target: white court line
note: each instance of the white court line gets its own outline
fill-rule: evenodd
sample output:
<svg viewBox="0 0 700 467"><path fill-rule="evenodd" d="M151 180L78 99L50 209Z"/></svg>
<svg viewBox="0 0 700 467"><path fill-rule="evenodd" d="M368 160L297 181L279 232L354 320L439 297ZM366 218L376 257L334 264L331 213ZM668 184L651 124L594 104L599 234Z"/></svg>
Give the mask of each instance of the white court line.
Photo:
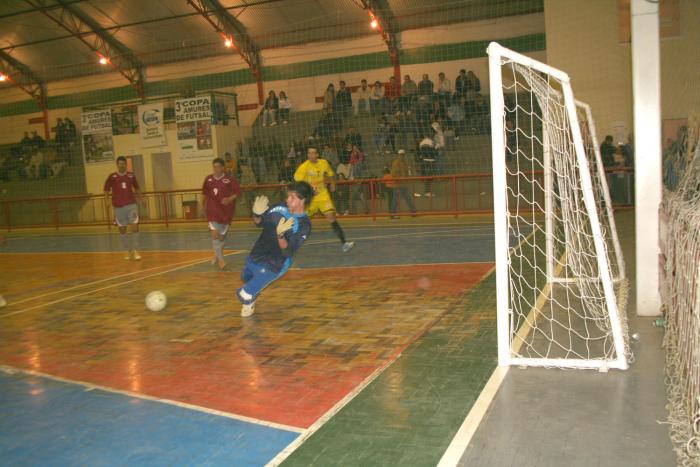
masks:
<svg viewBox="0 0 700 467"><path fill-rule="evenodd" d="M421 236L429 234L463 232L469 232L465 229L453 229L449 230L427 231L417 232L413 232L397 234L368 236L351 238L347 240L349 241L382 239L414 236ZM316 244L336 243L340 241L336 238L331 239L319 240L306 242L307 245ZM475 237L493 237L493 233L488 234L479 234L471 235L470 238Z"/></svg>
<svg viewBox="0 0 700 467"><path fill-rule="evenodd" d="M506 375L510 367L497 367L492 374L459 429L439 462L438 467L456 466L464 454L472 438Z"/></svg>
<svg viewBox="0 0 700 467"><path fill-rule="evenodd" d="M275 467L279 465L327 422L373 381L387 368L397 360L402 355L399 353L394 357L386 362L369 375L357 386L342 399L320 417L307 429L297 438L271 460L267 463L265 467Z"/></svg>
<svg viewBox="0 0 700 467"><path fill-rule="evenodd" d="M437 467L456 467L466 450L503 381L510 367L509 366L503 367L497 366L492 374L455 435L440 461ZM534 228L515 248L520 248L523 243L535 233ZM495 271L495 266L484 276L487 277Z"/></svg>
<svg viewBox="0 0 700 467"><path fill-rule="evenodd" d="M106 392L118 394L139 399L151 401L204 413L211 414L227 418L251 423L277 429L300 433L304 432L303 428L258 419L237 414L204 407L191 404L128 391L111 388L82 381L68 379L32 370L21 369L6 365L0 365L0 370L8 374L22 373L45 378L69 384L79 385L85 387L87 391L98 389Z"/></svg>
<svg viewBox="0 0 700 467"><path fill-rule="evenodd" d="M373 265L358 265L346 266L324 267L293 267L289 269L291 270L304 271L346 269L379 268L404 267L429 266L458 265L490 264L493 264L493 261L480 261L472 262L465 261L461 262L452 262L430 263L415 263L395 264ZM493 270L489 270L483 277L487 277Z"/></svg>
<svg viewBox="0 0 700 467"><path fill-rule="evenodd" d="M49 292L19 300L14 300L9 304L15 305L47 296L63 293L68 291L93 285L104 282L110 281L121 278L166 267L175 266L195 261L191 259L186 261L162 265L146 269L131 272L94 281L66 288L56 291ZM204 252L207 250L193 250L192 251ZM238 252L238 250L233 250L233 253L228 254L234 254Z"/></svg>
<svg viewBox="0 0 700 467"><path fill-rule="evenodd" d="M121 286L149 278L161 275L181 269L187 268L196 264L203 263L210 261L210 257L205 259L200 259L188 262L189 263L178 267L136 278L128 281L122 282L83 292L49 302L44 303L20 310L0 315L0 319L3 318L19 314L46 306L51 305L89 294L112 288ZM244 251L240 250L239 253Z"/></svg>
<svg viewBox="0 0 700 467"><path fill-rule="evenodd" d="M320 429L323 425L346 405L391 365L400 358L402 354L409 346L417 341L422 336L429 332L432 327L444 317L444 314L437 318L431 325L420 332L417 338L409 343L402 351L397 353L394 357L386 362L371 374L359 385L355 388L336 404L313 424L299 437L290 444L266 465L266 467L275 467L279 465L313 434ZM494 265L482 278L487 278L495 269ZM485 402L487 408L491 399ZM466 263L453 263L456 264L468 264ZM498 389L498 385L493 393Z"/></svg>
<svg viewBox="0 0 700 467"><path fill-rule="evenodd" d="M456 226L492 226L492 223L471 223L467 222L429 223L402 224L393 220L389 223L389 219L383 216L378 218L379 221L383 220L387 221L387 224L354 224L354 219L341 216L337 216L337 219L347 221L346 225L343 229L348 230L370 228L381 229L385 228L392 229L406 229L419 227ZM110 236L111 232L93 232L39 233L30 229L24 230L20 229L13 230L13 235L6 238L8 242L25 238L42 238L84 236ZM139 230L143 233L153 234L202 233L203 229L191 230L180 230L175 227L170 230ZM245 233L252 232L256 232L258 228L246 227L237 229L233 228L230 231ZM87 226L83 227L70 227L78 229L95 226ZM399 214L397 215L410 216L410 214ZM206 225L203 220L201 225Z"/></svg>
<svg viewBox="0 0 700 467"><path fill-rule="evenodd" d="M109 254L120 255L124 254L124 251L121 252L112 250L107 251L101 250L82 251L74 250L72 251L18 251L0 252L0 255L43 255L66 254ZM174 249L170 250L137 250L141 253L197 253L210 252L212 249L191 249L185 250ZM234 252L238 251L238 249L225 249L224 251Z"/></svg>

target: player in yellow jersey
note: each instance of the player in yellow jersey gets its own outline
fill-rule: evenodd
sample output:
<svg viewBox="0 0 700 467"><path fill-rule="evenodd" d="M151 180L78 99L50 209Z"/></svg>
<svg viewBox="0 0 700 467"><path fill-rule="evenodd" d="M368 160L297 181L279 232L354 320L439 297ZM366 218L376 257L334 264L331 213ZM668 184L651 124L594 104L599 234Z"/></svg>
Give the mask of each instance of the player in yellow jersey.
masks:
<svg viewBox="0 0 700 467"><path fill-rule="evenodd" d="M307 155L308 159L298 167L294 175L295 181L304 181L310 184L314 191L314 195L307 209L307 214L310 218L318 212L322 213L330 223L335 233L341 241L343 252L347 252L354 246L354 242L347 242L343 231L336 219L336 210L326 184L330 184L331 191L334 192L335 188L334 172L329 163L324 159L319 158L319 154L317 148L309 146Z"/></svg>

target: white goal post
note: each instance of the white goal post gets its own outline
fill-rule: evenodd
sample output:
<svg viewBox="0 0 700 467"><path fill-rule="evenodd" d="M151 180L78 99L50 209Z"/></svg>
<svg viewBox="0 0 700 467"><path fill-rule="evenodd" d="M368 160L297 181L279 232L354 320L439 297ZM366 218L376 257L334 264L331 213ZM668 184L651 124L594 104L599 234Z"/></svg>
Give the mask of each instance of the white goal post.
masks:
<svg viewBox="0 0 700 467"><path fill-rule="evenodd" d="M623 261L614 221L611 203L590 108L584 103L575 101L568 74L492 42L488 47L491 113L499 361L500 365L546 366L570 368L626 369L630 358L625 310L626 290Z"/></svg>

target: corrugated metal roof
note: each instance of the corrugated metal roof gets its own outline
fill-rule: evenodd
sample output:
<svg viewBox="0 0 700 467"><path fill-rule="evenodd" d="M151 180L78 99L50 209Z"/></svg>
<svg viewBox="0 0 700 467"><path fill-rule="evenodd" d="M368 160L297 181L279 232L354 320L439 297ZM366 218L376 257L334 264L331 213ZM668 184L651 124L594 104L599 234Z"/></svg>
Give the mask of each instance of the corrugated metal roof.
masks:
<svg viewBox="0 0 700 467"><path fill-rule="evenodd" d="M209 23L184 1L160 0L66 0L72 7L88 15L104 30L126 46L145 66L230 53ZM219 0L222 6L243 25L260 48L268 48L376 34L368 25L367 14L359 0ZM27 2L16 0L2 0L0 4L0 26L3 31L0 48L28 66L41 79L49 81L103 72L104 68L97 64L97 55L40 11L33 11ZM543 0L386 0L400 30L539 11L543 11Z"/></svg>

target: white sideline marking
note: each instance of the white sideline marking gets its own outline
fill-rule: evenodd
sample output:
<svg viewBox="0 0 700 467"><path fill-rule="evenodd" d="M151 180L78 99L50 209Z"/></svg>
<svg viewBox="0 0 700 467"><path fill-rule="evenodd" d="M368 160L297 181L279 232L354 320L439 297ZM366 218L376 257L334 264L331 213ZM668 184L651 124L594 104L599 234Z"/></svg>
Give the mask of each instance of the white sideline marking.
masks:
<svg viewBox="0 0 700 467"><path fill-rule="evenodd" d="M68 379L32 370L21 369L6 365L0 365L0 370L7 374L22 373L45 378L70 384L79 385L85 387L85 391L91 391L96 389L126 396L165 404L200 412L216 415L223 417L265 426L278 429L300 433L304 431L302 428L292 426L263 420L195 405L186 403L128 391L111 388L82 381Z"/></svg>
<svg viewBox="0 0 700 467"><path fill-rule="evenodd" d="M401 352L393 358L384 363L367 377L341 400L319 418L297 438L271 460L267 463L265 467L275 467L279 465L312 435L345 406L358 394L380 375L383 371L396 361L401 356Z"/></svg>
<svg viewBox="0 0 700 467"><path fill-rule="evenodd" d="M37 295L20 300L12 301L12 305L18 304L37 299L43 297L63 293L77 288L81 288L96 284L113 280L132 275L150 271L166 267L175 266L195 261L191 259L186 261L152 267L152 268L145 269L110 277L94 281L66 288L56 291L49 292ZM198 250L196 251L204 253L206 250Z"/></svg>
<svg viewBox="0 0 700 467"><path fill-rule="evenodd" d="M438 467L446 467L456 466L465 452L469 444L509 370L510 366L497 366L490 377L479 396L473 405L439 462ZM542 298L546 288L540 295L533 310L529 313L528 318L532 317L537 307L541 307L544 302ZM518 243L515 249L521 248L522 244L536 232L534 230ZM495 271L496 265L484 276L486 277ZM516 344L518 351L522 343L522 339ZM527 319L523 326L528 326L528 332L530 328ZM522 326L519 331L523 330Z"/></svg>
<svg viewBox="0 0 700 467"><path fill-rule="evenodd" d="M161 275L181 269L187 268L196 264L203 263L210 261L210 257L205 259L192 260L183 265L140 277L126 281L102 287L55 300L53 301L42 303L31 307L0 315L0 318L3 318L19 314L39 308L69 300L82 296L108 289L121 286L149 278Z"/></svg>
<svg viewBox="0 0 700 467"><path fill-rule="evenodd" d="M509 369L509 367L497 367L493 372L453 439L439 462L438 467L456 466L465 452L473 436L481 422Z"/></svg>

